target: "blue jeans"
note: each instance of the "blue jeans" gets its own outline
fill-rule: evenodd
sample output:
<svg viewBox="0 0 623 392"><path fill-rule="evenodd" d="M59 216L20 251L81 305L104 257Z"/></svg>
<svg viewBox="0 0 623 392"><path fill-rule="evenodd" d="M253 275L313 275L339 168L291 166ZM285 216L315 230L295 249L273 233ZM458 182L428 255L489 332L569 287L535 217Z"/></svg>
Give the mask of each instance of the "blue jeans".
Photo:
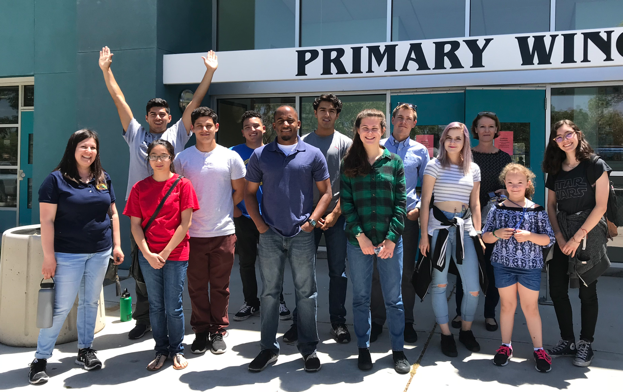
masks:
<svg viewBox="0 0 623 392"><path fill-rule="evenodd" d="M401 238L396 244L392 258L386 259L377 259L377 255L364 255L359 246L352 245L349 241L347 245L347 251L350 274L353 288L353 307L354 329L357 339L358 348L368 348L370 342L371 320L370 305L372 278L375 258L377 261L377 265L388 321L392 347L392 351L403 351L404 340L405 317L401 289L403 265L403 243Z"/></svg>
<svg viewBox="0 0 623 392"><path fill-rule="evenodd" d="M478 260L472 239L471 240L467 231L465 231L463 249L464 247L464 257L461 264L455 263L462 280L464 294L461 306L461 316L464 321L473 322L479 299L478 295L474 296L472 292L478 293L480 289ZM449 322L448 311L448 306L446 294L447 282L447 276L451 258L456 260L456 227L450 227L448 236L445 267L443 271L433 268L431 294L433 310L438 324L446 324ZM433 253L438 236L440 230L435 230L430 248L429 253ZM443 211L447 218L451 219L462 214ZM440 288L439 285L445 285Z"/></svg>
<svg viewBox="0 0 623 392"><path fill-rule="evenodd" d="M168 356L184 352L182 343L185 333L185 323L182 298L188 265L188 261L167 261L162 269L154 269L139 250L139 262L147 288L149 304L149 316L155 342L155 352Z"/></svg>
<svg viewBox="0 0 623 392"><path fill-rule="evenodd" d="M51 357L58 336L68 314L71 310L79 293L79 299L77 315L78 349L91 348L93 341L99 300L103 282L111 253L111 248L104 251L92 254L77 254L56 252L55 256L57 264L54 278L55 284L55 295L52 327L40 330L37 343L36 359L47 359Z"/></svg>
<svg viewBox="0 0 623 392"><path fill-rule="evenodd" d="M263 288L261 296L261 349L279 353L279 345L276 338L279 320L280 295L282 291L285 264L288 259L290 263L295 290L296 306L298 310L297 318L298 340L297 348L302 355L307 355L314 352L318 343L317 324L317 292L315 262L314 235L303 231L293 237L285 237L270 229L260 235L258 251L261 278L263 283Z"/></svg>
<svg viewBox="0 0 623 392"><path fill-rule="evenodd" d="M327 252L327 257L330 281L329 288L329 306L330 322L333 324L345 324L346 320L346 311L345 304L348 280L346 274L346 248L347 238L344 228L345 224L345 220L344 216L340 216L332 227L324 231L321 229L313 229L316 250L324 233ZM293 314L293 325L296 325L297 319L297 309L295 308Z"/></svg>

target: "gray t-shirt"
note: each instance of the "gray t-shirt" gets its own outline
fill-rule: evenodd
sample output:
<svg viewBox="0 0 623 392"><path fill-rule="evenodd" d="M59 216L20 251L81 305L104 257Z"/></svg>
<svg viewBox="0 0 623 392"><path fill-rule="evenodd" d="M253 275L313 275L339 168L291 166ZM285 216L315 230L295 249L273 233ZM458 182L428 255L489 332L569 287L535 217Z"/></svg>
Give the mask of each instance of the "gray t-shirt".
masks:
<svg viewBox="0 0 623 392"><path fill-rule="evenodd" d="M192 135L191 131L188 135L186 129L181 119L161 134L154 134L146 131L144 127L135 119L132 119L127 130L122 134L129 147L130 157L128 180L125 200L128 199L131 189L136 183L153 174L151 167L147 159L147 149L150 143L157 140L162 139L172 143L176 155L181 152Z"/></svg>
<svg viewBox="0 0 623 392"><path fill-rule="evenodd" d="M239 154L218 144L215 149L209 152L201 152L194 146L188 148L177 155L174 162L176 172L184 176L190 180L194 188L198 198L200 210L193 212L192 223L189 232L190 236L196 238L209 238L230 235L235 233L235 228L233 220L233 202L231 181L246 177L246 171L244 163Z"/></svg>
<svg viewBox="0 0 623 392"><path fill-rule="evenodd" d="M306 135L302 138L305 142L319 149L324 156L327 162L330 178L331 187L333 196L331 202L324 215L333 211L340 198L340 165L348 150L352 143L350 138L336 131L332 135L322 137L313 132ZM316 206L320 197L318 189L314 185L314 206Z"/></svg>

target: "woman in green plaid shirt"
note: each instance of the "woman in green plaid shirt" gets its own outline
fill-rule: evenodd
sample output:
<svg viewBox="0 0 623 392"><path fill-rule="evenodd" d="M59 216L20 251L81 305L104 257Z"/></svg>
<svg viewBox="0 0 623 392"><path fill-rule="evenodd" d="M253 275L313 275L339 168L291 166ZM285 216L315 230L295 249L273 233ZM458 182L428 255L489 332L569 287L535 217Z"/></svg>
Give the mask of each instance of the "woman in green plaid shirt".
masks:
<svg viewBox="0 0 623 392"><path fill-rule="evenodd" d="M341 185L341 202L342 212L346 219L347 249L348 260L353 290L353 308L354 326L359 352L358 367L362 370L372 370L372 364L369 348L371 322L370 307L371 285L374 263L376 259L387 313L392 346L395 371L402 374L409 373L410 365L403 351L405 318L401 292L403 243L401 238L406 214L406 187L402 160L396 155L387 151L379 142L387 127L383 112L373 109L368 109L359 113L355 121L354 140L342 164Z"/></svg>

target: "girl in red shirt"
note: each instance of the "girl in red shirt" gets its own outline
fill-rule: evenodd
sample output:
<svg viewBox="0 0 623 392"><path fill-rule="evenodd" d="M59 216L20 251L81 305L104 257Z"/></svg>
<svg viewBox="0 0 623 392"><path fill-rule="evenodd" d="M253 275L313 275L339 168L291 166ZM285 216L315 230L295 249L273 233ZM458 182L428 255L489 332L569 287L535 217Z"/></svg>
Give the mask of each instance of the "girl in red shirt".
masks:
<svg viewBox="0 0 623 392"><path fill-rule="evenodd" d="M190 181L175 174L172 162L174 155L174 148L168 141L158 140L150 144L147 151L148 159L154 174L135 184L132 189L123 214L131 217L131 230L139 249L139 262L148 291L151 324L155 343L156 357L147 365L148 370L159 370L169 356L173 359L175 369L184 369L188 364L183 355L182 343L185 331L182 299L189 256L188 234L193 212L199 209L197 197ZM175 183L175 186L151 224L144 230L163 198Z"/></svg>

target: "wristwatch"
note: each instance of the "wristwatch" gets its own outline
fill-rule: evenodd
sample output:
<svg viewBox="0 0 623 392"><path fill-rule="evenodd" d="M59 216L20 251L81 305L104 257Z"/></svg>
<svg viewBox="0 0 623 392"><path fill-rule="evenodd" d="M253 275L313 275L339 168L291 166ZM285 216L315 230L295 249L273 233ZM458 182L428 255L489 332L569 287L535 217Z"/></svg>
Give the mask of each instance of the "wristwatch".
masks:
<svg viewBox="0 0 623 392"><path fill-rule="evenodd" d="M306 221L309 223L310 223L310 225L314 228L316 227L317 221L314 220L310 218Z"/></svg>

